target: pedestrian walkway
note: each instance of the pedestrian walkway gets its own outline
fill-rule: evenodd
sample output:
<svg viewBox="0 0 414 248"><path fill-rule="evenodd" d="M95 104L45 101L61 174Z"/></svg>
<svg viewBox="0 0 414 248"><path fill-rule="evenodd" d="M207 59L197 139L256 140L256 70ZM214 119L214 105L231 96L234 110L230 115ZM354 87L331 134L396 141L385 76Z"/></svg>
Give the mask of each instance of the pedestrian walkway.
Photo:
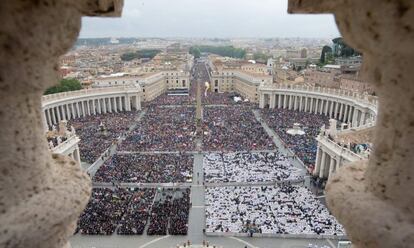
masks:
<svg viewBox="0 0 414 248"><path fill-rule="evenodd" d="M127 132L117 139L117 142L114 143L104 152L102 154L95 162L86 169L86 172L93 178L98 170L104 163L105 161L117 152L118 145L123 141L132 130L134 130L137 125L143 117L145 115L146 111L142 111L135 119L133 123L129 128Z"/></svg>
<svg viewBox="0 0 414 248"><path fill-rule="evenodd" d="M194 155L193 178L193 184L191 190L191 198L192 206L190 210L189 219L189 227L188 234L191 238L192 243L197 244L201 244L204 239L203 231L205 223L205 215L204 208L205 204L203 180L203 154Z"/></svg>
<svg viewBox="0 0 414 248"><path fill-rule="evenodd" d="M279 137L265 122L262 118L260 114L259 110L255 109L253 110L252 110L257 121L259 121L267 133L272 139L274 143L278 149L278 151L286 156L294 158L289 161L296 167L302 170L304 170L303 173L306 174L306 169L302 161L299 160L291 150L284 146L283 142L282 141Z"/></svg>

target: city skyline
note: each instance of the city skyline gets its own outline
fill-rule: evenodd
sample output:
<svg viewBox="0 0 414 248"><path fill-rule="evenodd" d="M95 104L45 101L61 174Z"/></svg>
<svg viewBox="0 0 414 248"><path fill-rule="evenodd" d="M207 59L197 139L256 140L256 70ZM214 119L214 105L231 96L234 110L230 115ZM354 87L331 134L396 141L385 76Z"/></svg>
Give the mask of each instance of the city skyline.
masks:
<svg viewBox="0 0 414 248"><path fill-rule="evenodd" d="M132 0L126 0L122 17L113 19L90 17L83 18L80 38L121 37L156 37L175 38L179 37L194 38L266 38L279 37L288 38L292 37L311 38L332 38L340 35L332 15L292 15L287 13L287 0L262 0L253 2L246 0L235 1L231 0L225 2L217 0L200 0L196 1L184 0L179 0L172 3L167 0L142 0L138 1ZM166 6L161 8L158 6Z"/></svg>

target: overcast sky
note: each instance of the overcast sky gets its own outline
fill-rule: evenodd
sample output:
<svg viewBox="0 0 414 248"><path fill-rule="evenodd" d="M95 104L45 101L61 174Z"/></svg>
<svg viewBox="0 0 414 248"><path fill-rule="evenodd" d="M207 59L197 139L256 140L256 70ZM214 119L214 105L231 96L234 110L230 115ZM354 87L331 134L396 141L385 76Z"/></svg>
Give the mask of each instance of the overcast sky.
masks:
<svg viewBox="0 0 414 248"><path fill-rule="evenodd" d="M339 35L334 19L332 15L287 15L287 0L125 0L122 18L83 18L82 23L81 37L202 37L216 37L220 38L243 37L316 37L331 38Z"/></svg>

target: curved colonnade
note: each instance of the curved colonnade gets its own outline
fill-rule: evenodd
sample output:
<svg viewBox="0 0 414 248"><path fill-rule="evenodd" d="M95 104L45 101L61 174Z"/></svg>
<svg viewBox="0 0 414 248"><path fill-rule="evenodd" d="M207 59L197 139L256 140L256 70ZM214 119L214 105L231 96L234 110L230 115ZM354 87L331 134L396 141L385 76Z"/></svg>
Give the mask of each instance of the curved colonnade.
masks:
<svg viewBox="0 0 414 248"><path fill-rule="evenodd" d="M339 133L365 129L375 125L377 114L377 98L341 90L316 87L262 84L259 88L259 108L279 108L325 115L342 122L342 127ZM67 120L92 115L122 111L141 110L142 92L139 87L111 87L104 88L89 89L55 94L43 96L42 101L43 117L46 128L57 124L62 120ZM367 158L355 153L347 147L342 146L333 140L326 134L322 133L317 137L318 145L315 167L312 174L321 178L327 178L337 170L343 164Z"/></svg>
<svg viewBox="0 0 414 248"><path fill-rule="evenodd" d="M42 116L46 129L48 126L57 125L62 120L70 120L76 118L92 115L122 111L141 110L142 92L140 87L112 87L110 88L97 88L46 95L42 97Z"/></svg>
<svg viewBox="0 0 414 248"><path fill-rule="evenodd" d="M281 108L303 112L325 115L342 122L341 129L336 133L346 133L346 132L363 130L374 126L377 118L377 98L370 96L353 92L336 89L323 88L319 87L283 85L270 85L262 84L259 89L260 98L259 107L263 108L267 107L272 108ZM347 163L368 158L350 151L349 147L343 146L334 141L326 132L322 132L317 138L318 144L316 162L312 174L323 179L327 179L342 166ZM345 129L346 125L349 128Z"/></svg>

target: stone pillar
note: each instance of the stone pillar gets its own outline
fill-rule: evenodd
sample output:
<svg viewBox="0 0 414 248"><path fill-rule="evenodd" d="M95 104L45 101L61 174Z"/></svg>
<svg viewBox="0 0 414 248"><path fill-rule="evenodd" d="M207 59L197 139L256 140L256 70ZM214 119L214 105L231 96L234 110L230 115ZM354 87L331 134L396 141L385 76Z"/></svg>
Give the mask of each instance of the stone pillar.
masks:
<svg viewBox="0 0 414 248"><path fill-rule="evenodd" d="M352 123L352 121L353 111L354 107L350 105L347 107L349 107L347 121L348 123Z"/></svg>
<svg viewBox="0 0 414 248"><path fill-rule="evenodd" d="M330 101L330 106L329 115L332 119L334 116L334 101Z"/></svg>
<svg viewBox="0 0 414 248"><path fill-rule="evenodd" d="M340 103L336 102L335 103L334 118L337 119L338 117L338 112L339 104Z"/></svg>
<svg viewBox="0 0 414 248"><path fill-rule="evenodd" d="M280 110L282 103L281 98L282 100L282 96L280 93L278 96L278 107Z"/></svg>
<svg viewBox="0 0 414 248"><path fill-rule="evenodd" d="M136 105L136 110L141 110L141 99L139 95L136 95L136 103L135 101Z"/></svg>
<svg viewBox="0 0 414 248"><path fill-rule="evenodd" d="M335 159L332 157L330 157L330 161L329 170L328 179L331 178L331 177L333 174L335 170Z"/></svg>
<svg viewBox="0 0 414 248"><path fill-rule="evenodd" d="M322 149L322 155L320 169L319 174L319 178L323 178L325 177L324 175L326 163L326 155L327 157L326 151L325 153Z"/></svg>
<svg viewBox="0 0 414 248"><path fill-rule="evenodd" d="M106 110L107 103L106 105L106 100L108 99L104 98L103 97L102 102L103 106L104 114L108 113L107 108Z"/></svg>
<svg viewBox="0 0 414 248"><path fill-rule="evenodd" d="M322 115L323 113L323 104L324 100L322 99L320 99L320 105L321 103L319 110L319 114Z"/></svg>
<svg viewBox="0 0 414 248"><path fill-rule="evenodd" d="M318 176L319 175L321 160L322 152L323 152L320 146L319 148L318 146L317 151L316 160L314 169L312 174L315 176Z"/></svg>
<svg viewBox="0 0 414 248"><path fill-rule="evenodd" d="M126 111L131 111L131 106L130 97L128 94L125 98L126 102Z"/></svg>
<svg viewBox="0 0 414 248"><path fill-rule="evenodd" d="M41 98L45 90L58 82L58 57L68 51L76 41L80 28L82 15L103 15L119 11L122 6L122 2L106 0L64 0L58 1L45 0L41 1L0 1L0 8L0 87L0 141L3 145L0 149L0 247L60 248L70 246L68 239L74 232L77 220L89 198L91 187L89 178L72 159L66 156L52 155L48 148L42 123Z"/></svg>
<svg viewBox="0 0 414 248"><path fill-rule="evenodd" d="M96 115L96 104L95 103L96 99L93 99L92 102L92 107L93 115Z"/></svg>
<svg viewBox="0 0 414 248"><path fill-rule="evenodd" d="M86 101L87 113L89 117L91 114L91 110L89 101L91 100L88 100Z"/></svg>
<svg viewBox="0 0 414 248"><path fill-rule="evenodd" d="M58 106L60 105L56 106L57 119L58 123L62 120L60 110L60 106Z"/></svg>
<svg viewBox="0 0 414 248"><path fill-rule="evenodd" d="M116 112L118 112L117 109L117 97L114 97L113 99L114 105L113 109L114 107L114 112L118 113Z"/></svg>
<svg viewBox="0 0 414 248"><path fill-rule="evenodd" d="M313 113L313 98L310 98L310 111L308 112Z"/></svg>
<svg viewBox="0 0 414 248"><path fill-rule="evenodd" d="M68 105L68 104L63 105L65 106L66 116L67 114L67 120L70 120L71 119L70 112Z"/></svg>
<svg viewBox="0 0 414 248"><path fill-rule="evenodd" d="M305 105L304 112L307 112L308 108L308 97L305 96Z"/></svg>
<svg viewBox="0 0 414 248"><path fill-rule="evenodd" d="M414 114L412 110L414 95L414 85L411 80L414 76L414 30L414 2L410 0L391 1L381 0L364 1L356 0L309 0L305 1L295 0L289 0L289 11L305 13L315 12L334 13L337 23L346 43L364 54L363 75L367 81L372 83L379 100L379 107L375 130L374 149L369 161L358 161L341 167L328 182L326 189L328 206L332 212L344 226L350 239L356 248L410 248L414 242L414 190L414 134L413 130Z"/></svg>
<svg viewBox="0 0 414 248"><path fill-rule="evenodd" d="M70 104L71 106L72 117L75 118L73 119L77 118L76 113L74 108L74 104L73 103Z"/></svg>
<svg viewBox="0 0 414 248"><path fill-rule="evenodd" d="M362 114L361 121L363 126L364 125L367 123L367 112L364 111Z"/></svg>
<svg viewBox="0 0 414 248"><path fill-rule="evenodd" d="M98 98L97 100L98 106L98 113L101 114L102 112L101 103L101 99Z"/></svg>
<svg viewBox="0 0 414 248"><path fill-rule="evenodd" d="M52 123L55 124L57 123L57 120L55 114L54 107L52 107L51 106L50 111L52 118Z"/></svg>
<svg viewBox="0 0 414 248"><path fill-rule="evenodd" d="M108 100L108 112L111 113L112 113L112 97L109 97Z"/></svg>
<svg viewBox="0 0 414 248"><path fill-rule="evenodd" d="M352 125L353 127L357 127L359 122L358 121L359 110L355 107L354 108L352 120Z"/></svg>
<svg viewBox="0 0 414 248"><path fill-rule="evenodd" d="M260 108L264 108L264 94L262 93L260 93L259 106Z"/></svg>
<svg viewBox="0 0 414 248"><path fill-rule="evenodd" d="M344 109L344 113L343 122L346 123L348 122L348 118L349 114L348 115L349 111L349 105L345 104Z"/></svg>
<svg viewBox="0 0 414 248"><path fill-rule="evenodd" d="M85 102L83 101L80 102L82 115L84 118L86 115L85 106Z"/></svg>
<svg viewBox="0 0 414 248"><path fill-rule="evenodd" d="M269 108L274 109L275 107L275 100L276 102L275 98L275 94L273 92L270 96L270 101Z"/></svg>
<svg viewBox="0 0 414 248"><path fill-rule="evenodd" d="M77 102L73 103L76 105L76 110L78 118L81 117L80 111L79 108L79 103Z"/></svg>
<svg viewBox="0 0 414 248"><path fill-rule="evenodd" d="M47 116L47 122L48 120L47 124L50 126L52 126L52 121L50 116L50 112L49 109L46 109L45 112Z"/></svg>

